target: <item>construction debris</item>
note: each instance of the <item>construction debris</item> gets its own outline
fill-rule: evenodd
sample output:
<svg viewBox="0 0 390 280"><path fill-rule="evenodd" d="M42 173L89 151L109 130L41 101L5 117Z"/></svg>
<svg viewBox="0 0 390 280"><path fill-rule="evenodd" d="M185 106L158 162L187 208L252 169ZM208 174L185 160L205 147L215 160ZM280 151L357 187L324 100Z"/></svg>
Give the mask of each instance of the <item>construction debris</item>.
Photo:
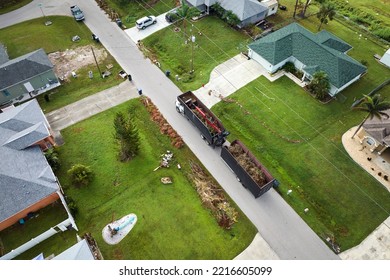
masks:
<svg viewBox="0 0 390 280"><path fill-rule="evenodd" d="M160 162L160 165L153 170L154 171L158 170L161 167L168 168L169 166L169 164L173 157L173 153L171 151L167 150L167 152L161 155L161 159L162 158Z"/></svg>

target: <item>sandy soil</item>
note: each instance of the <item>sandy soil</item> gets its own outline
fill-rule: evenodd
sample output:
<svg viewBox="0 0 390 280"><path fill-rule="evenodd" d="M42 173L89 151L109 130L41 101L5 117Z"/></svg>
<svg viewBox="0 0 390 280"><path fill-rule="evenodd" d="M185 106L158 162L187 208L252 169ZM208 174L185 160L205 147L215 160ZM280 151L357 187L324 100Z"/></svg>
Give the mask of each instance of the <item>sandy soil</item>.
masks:
<svg viewBox="0 0 390 280"><path fill-rule="evenodd" d="M91 44L74 49L68 49L62 52L58 51L59 52L50 53L48 56L50 60L54 66L54 71L57 76L61 79L67 80L71 75L72 70L77 73L77 70L88 65L95 64L95 62L91 48ZM100 62L104 60L107 56L107 51L103 48L97 48L95 45L93 48L97 61Z"/></svg>

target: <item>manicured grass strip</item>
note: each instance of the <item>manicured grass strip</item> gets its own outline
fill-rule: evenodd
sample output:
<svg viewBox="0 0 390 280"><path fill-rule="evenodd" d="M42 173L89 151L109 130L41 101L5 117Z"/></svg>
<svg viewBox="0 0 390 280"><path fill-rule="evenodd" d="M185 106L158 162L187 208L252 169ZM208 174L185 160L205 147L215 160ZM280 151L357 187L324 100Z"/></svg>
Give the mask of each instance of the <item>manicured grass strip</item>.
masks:
<svg viewBox="0 0 390 280"><path fill-rule="evenodd" d="M182 25L179 26L180 32L174 32L175 26L171 26L160 31L144 39L143 42L147 49L151 51L153 56L160 62L162 71L170 70L172 79L183 92L190 90L195 90L208 82L211 71L218 65L239 53L239 46L248 40L247 36L233 29L221 20L213 16L209 16L193 23L194 27L187 23L187 36L189 37L191 33L191 29L196 38L193 54L191 43L185 43L184 30ZM193 65L194 73L194 78L190 79L189 73L191 70L191 65L192 53L194 61ZM180 82L175 80L176 73L181 78Z"/></svg>
<svg viewBox="0 0 390 280"><path fill-rule="evenodd" d="M7 13L22 7L26 5L31 2L33 1L31 0L0 0L0 15L3 14Z"/></svg>
<svg viewBox="0 0 390 280"><path fill-rule="evenodd" d="M387 190L352 160L348 156L341 143L341 135L360 121L362 115L350 111L347 103L333 102L327 105L322 105L288 79L284 77L272 83L261 77L229 97L237 99L252 115L246 115L235 103L219 103L212 108L231 133L230 140L241 139L259 159L281 183L279 189L281 194L321 237L334 235L343 251L358 244L384 220L390 211L390 196ZM254 115L280 133L296 139L301 139L302 143L291 143L265 129ZM286 195L288 188L294 190L291 196ZM311 210L306 214L302 211L307 207Z"/></svg>
<svg viewBox="0 0 390 280"><path fill-rule="evenodd" d="M189 160L195 158L188 148L176 149L171 146L168 137L161 135L156 125L149 120L149 115L137 99L100 114L66 129L62 132L66 144L59 149L62 165L58 176L67 193L75 200L79 208L79 214L76 218L81 233L91 232L106 259L232 259L248 246L257 231L248 219L240 211L239 220L230 231L226 231L219 227L209 211L202 206L197 194L187 176L190 171ZM116 112L128 110L129 106L135 115L141 138L141 153L130 162L122 163L117 160L118 145L113 138L113 120ZM130 233L120 244L113 246L105 244L100 233L106 224L130 213L135 213L138 217L138 222ZM90 186L78 189L70 185L66 172L75 162L89 165L95 173L95 179ZM160 155L167 150L173 151L175 159L170 168L153 171L159 164ZM159 179L166 176L172 177L174 184L164 186ZM176 166L177 162L182 166L180 171Z"/></svg>

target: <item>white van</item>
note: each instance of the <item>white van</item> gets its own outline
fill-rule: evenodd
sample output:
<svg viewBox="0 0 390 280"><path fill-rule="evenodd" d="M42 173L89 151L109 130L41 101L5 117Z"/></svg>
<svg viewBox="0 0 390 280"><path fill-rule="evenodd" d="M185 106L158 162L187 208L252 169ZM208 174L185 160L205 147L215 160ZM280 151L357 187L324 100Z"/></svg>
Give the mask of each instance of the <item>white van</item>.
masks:
<svg viewBox="0 0 390 280"><path fill-rule="evenodd" d="M146 16L136 21L136 25L138 29L144 29L149 26L156 23L157 21L155 16Z"/></svg>

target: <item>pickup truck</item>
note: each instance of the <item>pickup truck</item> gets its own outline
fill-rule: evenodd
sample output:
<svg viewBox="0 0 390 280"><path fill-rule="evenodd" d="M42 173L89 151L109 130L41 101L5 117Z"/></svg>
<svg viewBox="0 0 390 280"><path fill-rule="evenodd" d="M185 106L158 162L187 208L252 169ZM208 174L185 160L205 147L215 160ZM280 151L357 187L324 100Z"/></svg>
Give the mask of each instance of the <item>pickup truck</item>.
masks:
<svg viewBox="0 0 390 280"><path fill-rule="evenodd" d="M70 7L72 14L76 21L81 21L85 19L84 15L81 9L76 5Z"/></svg>

